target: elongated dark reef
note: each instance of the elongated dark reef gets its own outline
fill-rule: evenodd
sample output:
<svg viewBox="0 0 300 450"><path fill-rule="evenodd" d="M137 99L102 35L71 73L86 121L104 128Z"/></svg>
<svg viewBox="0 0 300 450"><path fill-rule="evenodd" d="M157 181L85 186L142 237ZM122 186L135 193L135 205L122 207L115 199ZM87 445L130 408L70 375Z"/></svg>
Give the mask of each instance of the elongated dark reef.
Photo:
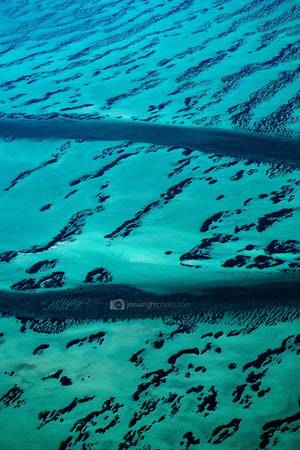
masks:
<svg viewBox="0 0 300 450"><path fill-rule="evenodd" d="M300 168L300 141L292 139L285 139L259 133L251 133L233 130L202 127L190 127L118 120L105 119L81 120L70 118L58 118L50 119L38 118L34 119L28 118L17 119L1 118L0 123L0 137L52 139L81 139L91 141L104 140L123 140L197 149L206 153L215 153L226 156L252 159L265 162L280 163Z"/></svg>

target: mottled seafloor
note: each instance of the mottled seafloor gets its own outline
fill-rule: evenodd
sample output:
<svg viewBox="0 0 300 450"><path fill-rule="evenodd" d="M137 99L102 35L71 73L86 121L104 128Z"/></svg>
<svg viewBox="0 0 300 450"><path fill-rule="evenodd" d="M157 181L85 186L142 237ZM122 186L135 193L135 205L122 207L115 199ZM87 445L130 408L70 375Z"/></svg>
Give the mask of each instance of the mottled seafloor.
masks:
<svg viewBox="0 0 300 450"><path fill-rule="evenodd" d="M131 448L144 449L240 449L275 448L295 450L299 448L299 361L299 308L271 308L241 313L209 313L205 315L110 322L93 322L82 324L68 323L69 327L54 320L42 322L4 317L1 321L1 390L4 394L0 399L1 449L126 449Z"/></svg>
<svg viewBox="0 0 300 450"><path fill-rule="evenodd" d="M299 331L300 213L299 144L300 6L296 0L196 0L44 1L1 0L0 9L0 450L128 449L147 450L257 449L300 450L300 338ZM209 131L209 140L202 140L200 127ZM177 126L166 134L162 126Z"/></svg>

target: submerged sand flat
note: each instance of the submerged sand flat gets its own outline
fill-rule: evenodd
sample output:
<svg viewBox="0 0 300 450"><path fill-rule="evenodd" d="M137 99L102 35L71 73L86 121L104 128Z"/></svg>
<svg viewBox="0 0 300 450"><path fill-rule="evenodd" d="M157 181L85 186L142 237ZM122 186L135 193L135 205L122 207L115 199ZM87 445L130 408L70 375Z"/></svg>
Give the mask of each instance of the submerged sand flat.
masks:
<svg viewBox="0 0 300 450"><path fill-rule="evenodd" d="M299 201L299 170L292 167L211 155L187 148L113 141L81 142L70 140L41 140L18 139L1 141L0 152L1 173L0 186L1 191L0 206L4 219L0 223L0 289L32 292L42 289L59 289L87 285L117 283L161 293L189 291L194 294L199 288L234 285L248 285L262 281L284 281L298 278L300 269L298 232L300 218Z"/></svg>
<svg viewBox="0 0 300 450"><path fill-rule="evenodd" d="M300 342L299 329L299 307L264 307L242 312L211 311L201 315L111 322L95 321L80 324L70 321L16 319L12 317L1 317L0 322L0 348L1 352L0 371L0 446L2 450L41 449L50 450L99 448L113 450L134 448L142 450L217 448L246 450L278 448L282 449L298 449L300 430L299 391L298 383Z"/></svg>

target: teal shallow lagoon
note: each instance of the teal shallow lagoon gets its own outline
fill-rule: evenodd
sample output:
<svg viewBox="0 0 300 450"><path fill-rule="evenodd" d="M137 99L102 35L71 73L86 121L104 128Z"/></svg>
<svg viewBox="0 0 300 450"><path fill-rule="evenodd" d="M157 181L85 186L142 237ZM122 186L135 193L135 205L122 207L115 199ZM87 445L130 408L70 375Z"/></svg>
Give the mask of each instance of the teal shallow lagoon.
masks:
<svg viewBox="0 0 300 450"><path fill-rule="evenodd" d="M296 381L299 368L297 354L299 350L299 311L289 307L274 307L239 313L213 311L197 316L179 316L166 319L138 319L129 321L92 321L88 323L32 320L8 317L1 318L1 384L2 394L0 401L1 447L6 449L43 448L49 449L82 448L90 445L104 449L133 448L177 449L186 448L192 440L195 448L214 448L217 444L221 449L270 448L297 448L299 440L299 408Z"/></svg>
<svg viewBox="0 0 300 450"><path fill-rule="evenodd" d="M299 271L299 242L296 238L299 221L298 198L299 194L298 169L291 167L238 158L228 158L187 148L117 141L98 141L9 139L2 141L0 155L3 174L0 182L3 194L0 203L6 219L0 224L1 260L1 288L27 292L43 289L75 288L91 283L112 283L123 284L153 292L169 293L221 286L249 285L263 282L297 280Z"/></svg>
<svg viewBox="0 0 300 450"><path fill-rule="evenodd" d="M171 0L164 3L154 0L85 1L77 0L30 1L6 0L0 3L0 212L0 450L132 449L144 450L257 449L297 450L300 442L299 379L299 186L299 4L293 0L215 1Z"/></svg>
<svg viewBox="0 0 300 450"><path fill-rule="evenodd" d="M1 140L2 191L1 206L7 220L1 222L1 371L0 422L2 447L9 450L38 448L57 449L94 447L115 449L130 448L147 449L200 448L249 448L297 448L299 437L299 411L297 382L299 343L299 244L296 238L299 220L297 168L200 152L196 149L129 142L17 139ZM173 305L155 307L157 300ZM133 305L154 302L151 307ZM124 311L119 300L126 301Z"/></svg>

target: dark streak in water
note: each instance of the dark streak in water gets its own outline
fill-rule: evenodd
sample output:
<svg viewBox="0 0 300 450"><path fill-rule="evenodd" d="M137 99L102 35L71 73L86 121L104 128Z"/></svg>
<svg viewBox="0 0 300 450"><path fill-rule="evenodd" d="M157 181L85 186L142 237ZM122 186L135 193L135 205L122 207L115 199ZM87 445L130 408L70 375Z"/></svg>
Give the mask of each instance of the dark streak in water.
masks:
<svg viewBox="0 0 300 450"><path fill-rule="evenodd" d="M179 314L202 314L208 311L239 311L255 309L266 306L283 305L287 306L292 305L300 307L300 281L287 281L283 283L277 282L262 283L250 287L222 286L202 290L196 294L191 294L186 292L158 295L126 285L119 284L101 285L84 289L82 287L57 291L46 290L42 292L28 293L22 292L0 291L0 313L35 319L53 319L57 320L74 319L79 320L107 318L125 319L134 318L167 316ZM119 310L111 309L111 300L122 299L125 303L125 308ZM140 304L134 308L134 303Z"/></svg>
<svg viewBox="0 0 300 450"><path fill-rule="evenodd" d="M142 122L135 122L123 120L98 119L92 120L67 118L63 117L47 119L43 118L10 119L4 118L0 119L0 137L52 139L76 139L92 141L102 140L106 141L117 140L125 140L170 146L187 147L207 153L215 153L226 156L252 159L265 162L280 163L300 168L300 141L280 138L258 133L249 133L238 131L199 127L185 127L164 125Z"/></svg>

